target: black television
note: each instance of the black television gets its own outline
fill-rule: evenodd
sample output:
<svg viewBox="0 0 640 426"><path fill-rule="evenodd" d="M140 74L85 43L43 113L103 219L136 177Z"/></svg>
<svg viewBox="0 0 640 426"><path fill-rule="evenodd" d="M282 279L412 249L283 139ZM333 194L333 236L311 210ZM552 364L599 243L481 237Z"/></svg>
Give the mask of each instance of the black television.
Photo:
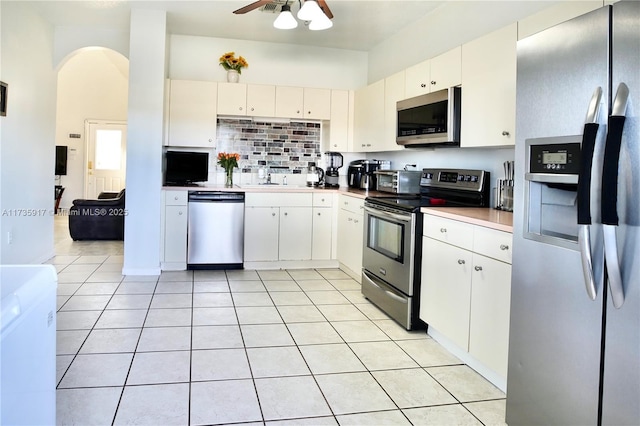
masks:
<svg viewBox="0 0 640 426"><path fill-rule="evenodd" d="M56 146L55 157L55 175L67 175L67 162L68 146Z"/></svg>
<svg viewBox="0 0 640 426"><path fill-rule="evenodd" d="M204 182L208 180L208 175L209 153L203 152L171 151L165 152L165 184L173 186L188 185L198 182Z"/></svg>

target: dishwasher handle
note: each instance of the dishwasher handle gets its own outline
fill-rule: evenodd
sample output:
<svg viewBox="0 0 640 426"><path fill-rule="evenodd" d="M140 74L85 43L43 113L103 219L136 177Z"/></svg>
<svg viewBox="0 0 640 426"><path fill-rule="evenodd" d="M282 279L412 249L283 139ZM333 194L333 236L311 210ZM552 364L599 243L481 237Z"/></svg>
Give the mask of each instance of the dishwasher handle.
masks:
<svg viewBox="0 0 640 426"><path fill-rule="evenodd" d="M190 191L188 195L188 202L230 202L243 203L245 198L245 194L241 192L226 192L218 191L220 192L202 191Z"/></svg>

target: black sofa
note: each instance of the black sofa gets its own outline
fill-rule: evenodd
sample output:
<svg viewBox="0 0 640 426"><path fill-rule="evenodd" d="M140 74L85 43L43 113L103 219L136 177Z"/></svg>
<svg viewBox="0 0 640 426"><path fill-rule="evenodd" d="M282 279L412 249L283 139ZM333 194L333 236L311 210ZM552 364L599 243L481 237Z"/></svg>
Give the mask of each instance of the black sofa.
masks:
<svg viewBox="0 0 640 426"><path fill-rule="evenodd" d="M97 199L78 199L74 200L69 212L69 232L73 240L124 240L124 222L126 214L125 205L125 191L124 189L118 193L101 193Z"/></svg>

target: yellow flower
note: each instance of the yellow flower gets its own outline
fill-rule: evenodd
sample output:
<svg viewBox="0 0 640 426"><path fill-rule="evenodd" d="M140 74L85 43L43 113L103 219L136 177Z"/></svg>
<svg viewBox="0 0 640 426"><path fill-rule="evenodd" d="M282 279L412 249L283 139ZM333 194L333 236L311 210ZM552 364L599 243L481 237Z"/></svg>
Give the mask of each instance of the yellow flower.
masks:
<svg viewBox="0 0 640 426"><path fill-rule="evenodd" d="M248 63L245 58L241 56L238 58L235 57L235 52L227 52L219 58L219 62L222 67L226 70L234 70L240 73L242 68L248 67Z"/></svg>

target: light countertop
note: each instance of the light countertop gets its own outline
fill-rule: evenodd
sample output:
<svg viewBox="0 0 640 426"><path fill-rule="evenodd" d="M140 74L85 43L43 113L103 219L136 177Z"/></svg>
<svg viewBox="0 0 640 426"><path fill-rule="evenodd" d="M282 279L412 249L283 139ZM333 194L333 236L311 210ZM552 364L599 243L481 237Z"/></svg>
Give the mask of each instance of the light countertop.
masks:
<svg viewBox="0 0 640 426"><path fill-rule="evenodd" d="M337 193L356 197L364 199L368 196L382 195L383 193L376 191L369 191L345 187L335 188L313 187L309 187L301 185L238 185L234 184L233 187L227 187L222 184L207 184L195 186L163 186L162 190L187 191L212 191L235 192L283 192L302 192L306 193L310 192Z"/></svg>
<svg viewBox="0 0 640 426"><path fill-rule="evenodd" d="M475 208L453 207L440 207L438 208L423 208L420 210L424 213L473 224L511 233L513 232L513 213L489 208Z"/></svg>

